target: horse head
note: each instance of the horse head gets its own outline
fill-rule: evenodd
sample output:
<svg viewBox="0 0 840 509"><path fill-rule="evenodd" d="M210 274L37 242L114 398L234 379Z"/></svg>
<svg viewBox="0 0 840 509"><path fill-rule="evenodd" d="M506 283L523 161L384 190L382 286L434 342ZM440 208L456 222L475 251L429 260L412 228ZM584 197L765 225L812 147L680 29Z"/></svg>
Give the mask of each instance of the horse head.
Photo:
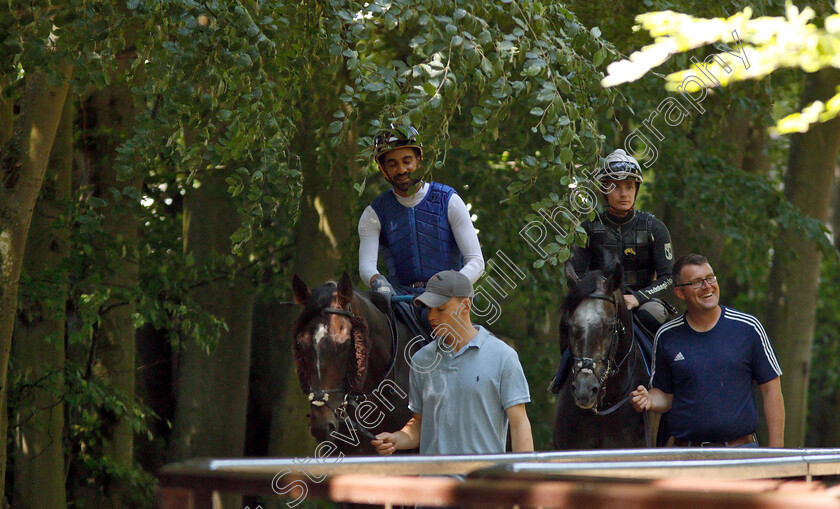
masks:
<svg viewBox="0 0 840 509"><path fill-rule="evenodd" d="M346 396L362 393L368 373L370 346L367 323L358 313L361 306L355 298L356 293L348 275L344 273L338 283L329 281L311 291L296 274L293 279L294 301L304 308L293 324L292 337L295 366L302 390L308 395L311 407L309 427L312 434L319 442L330 439L331 433L338 428L337 410L341 408Z"/></svg>
<svg viewBox="0 0 840 509"><path fill-rule="evenodd" d="M565 269L569 292L562 305L560 329L561 343L569 348L573 359L572 370L572 391L575 404L582 409L596 409L606 393L606 381L616 369L616 353L627 333L632 333L629 326L630 316L622 296L623 269L613 254L603 251L603 269L588 272L579 279L571 265L567 262Z"/></svg>

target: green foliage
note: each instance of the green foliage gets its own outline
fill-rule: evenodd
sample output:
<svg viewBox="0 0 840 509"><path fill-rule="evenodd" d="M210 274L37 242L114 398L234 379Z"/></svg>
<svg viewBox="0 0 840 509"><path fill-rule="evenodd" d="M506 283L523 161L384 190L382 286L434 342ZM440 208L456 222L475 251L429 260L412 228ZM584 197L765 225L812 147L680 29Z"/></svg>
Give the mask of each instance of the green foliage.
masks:
<svg viewBox="0 0 840 509"><path fill-rule="evenodd" d="M72 500L70 507L88 508L100 506L105 503L108 491L119 491L122 495L123 507L140 508L151 508L154 504L155 477L134 465L124 466L107 455L108 445L115 426L122 420L127 420L136 434L147 434L151 440L149 425L151 420L159 418L145 406L115 391L113 387L85 371L83 367L69 362L65 374L65 385L62 396L68 409L69 424L67 440L69 444L68 463L78 484L69 486L68 500Z"/></svg>
<svg viewBox="0 0 840 509"><path fill-rule="evenodd" d="M816 327L814 341L812 371L809 400L816 401L829 399L840 392L840 371L835 361L840 353L840 342L836 333L840 328L840 273L840 264L835 256L825 257L821 274L822 283L818 297Z"/></svg>
<svg viewBox="0 0 840 509"><path fill-rule="evenodd" d="M74 474L73 479L82 481L81 485L70 485L72 507L97 507L104 503L104 497L109 490L119 490L124 494L122 507L151 508L154 503L155 477L134 466L127 467L117 463L106 454L107 448L113 428L120 419L127 419L136 434L147 434L151 438L149 427L151 420L159 418L144 405L117 392L109 385L86 371L85 366L69 361L61 372L46 370L26 378L13 369L9 382L9 415L15 418L10 423L10 429L25 424L39 413L52 411L37 406L34 399L36 390L46 392L55 400L65 403L67 422L64 439L67 463Z"/></svg>
<svg viewBox="0 0 840 509"><path fill-rule="evenodd" d="M138 31L136 67L145 79L134 91L142 108L135 135L120 147L120 168L124 175L152 176L147 185L175 185L182 190L201 185L203 174L224 171L230 194L238 200L242 226L231 238L235 253L243 251L266 221L286 210L292 210L300 191L300 172L288 150L296 119L292 105L296 97L288 92L299 86L301 73L296 67L300 42L294 38L309 35L288 29L289 20L307 11L302 7L276 3L248 2L138 2L130 2L132 13L144 21ZM148 154L145 147L155 147L158 153ZM165 178L155 183L154 176Z"/></svg>
<svg viewBox="0 0 840 509"><path fill-rule="evenodd" d="M811 22L817 13L810 7L800 10L788 1L785 17L761 17L751 20L753 11L749 6L741 12L726 18L705 19L670 11L651 12L637 16L639 27L649 32L656 41L626 59L610 64L607 77L601 82L608 87L636 80L674 55L717 42L726 44L730 49L719 54L718 65L724 65L731 71L718 77L721 87L736 81L762 78L782 67L795 67L810 73L829 66L837 67L837 57L840 52L840 13L827 17L821 29ZM807 131L810 125L832 119L840 113L840 92L826 102L817 101L805 107L801 112L792 114L780 120L770 133L781 134ZM689 76L696 75L696 70L688 69L666 75L666 90L696 93L700 87L696 80L685 81ZM709 69L713 67L710 63L696 65ZM835 6L835 10L840 12L840 1ZM718 44L718 49L726 49Z"/></svg>
<svg viewBox="0 0 840 509"><path fill-rule="evenodd" d="M499 263L501 251L526 275L503 297L495 295L503 314L493 329L510 338L520 351L535 399L532 420L540 449L549 447L552 400L541 391L557 364L556 310L564 291L562 269L573 244L585 241L578 224L590 215L581 211L553 216L566 235L549 228L543 256L519 234L525 226L562 206L574 211L572 190L587 187L587 173L664 99L659 82L649 72L629 93L601 87L603 65L620 57L635 36L615 27L629 17L593 15L598 23L586 23L562 3L536 0L409 0L278 2L246 1L130 0L118 8L105 2L70 0L56 7L40 1L0 11L0 83L6 96L19 97L26 73L57 68L57 59L70 58L76 66L76 91L113 85L130 89L137 111L129 138L116 140L115 163L124 182L100 196L82 186L66 213L72 233L70 355L76 364L68 365L66 401L73 407L68 446L90 483L127 483L148 495L149 479L137 470L119 470L101 454L111 418L126 415L141 433L150 413L87 375L84 362L107 301L136 304L135 326L149 324L166 331L173 345L192 337L211 351L226 325L191 299L192 292L210 282L247 274L265 299L286 300L296 243L306 243L308 231L295 238L306 169L323 184L346 199L347 214L354 219L384 185L370 162L372 135L386 122L415 124L422 132L427 176L455 186L475 213L485 259ZM711 231L696 229L678 250L701 249L722 238L721 258L741 261L741 266L722 270L744 290L731 297L754 312L760 304L778 226L802 228L828 249L822 225L802 218L782 197L778 167L767 178L737 169L719 130L729 108L743 108L764 121L775 100L757 100L752 90L734 85L716 95L714 107L668 132L658 163L646 171L641 208L653 208L667 221L678 217L701 218ZM215 172L223 172L241 225L230 239L231 249L199 264L183 247L183 199ZM667 55L686 68L689 57L678 53L702 42L679 31L704 20L673 15L639 19L655 33L657 50L680 41ZM128 210L144 226L136 247L102 234L103 214ZM715 22L719 41L735 27L752 54L773 48L746 37L761 32L746 13ZM59 313L64 302L51 291L51 279L22 279L21 302L38 301ZM136 263L141 281L134 289L109 286L106 275ZM802 11L795 36L834 41L834 20L820 30L805 22ZM699 2L669 2L666 7L715 10L704 15L720 17L722 6ZM341 246L343 267L356 267L355 242ZM53 25L59 27L58 52L47 51L46 38ZM774 141L770 148L773 161L782 161L785 141ZM834 49L817 45L817 62ZM629 2L614 7L629 16ZM111 72L122 62L129 62L121 74Z"/></svg>
<svg viewBox="0 0 840 509"><path fill-rule="evenodd" d="M560 4L544 2L421 2L394 2L358 10L359 15L341 14L343 23L332 31L336 34L358 33L363 44L333 35L332 54L343 55L352 81L340 99L352 104L377 102L383 113L370 121L352 111L336 120L343 126L339 134L359 130L360 160L368 164L371 136L386 121L420 124L422 128L426 170L430 177L463 185L465 199L474 206L486 259L501 248L522 267L556 267L568 258L575 235L558 235L546 243L547 257L539 256L518 234L541 207L572 207L570 183L587 180L582 172L598 164L604 138L598 119L612 120L617 94L599 86L601 63L618 54L600 35L600 29L584 27L573 13ZM553 288L556 272L537 269L520 290ZM556 215L557 226L570 232L588 214ZM555 299L538 293L538 305ZM376 108L365 104L362 113ZM350 53L338 49L350 45Z"/></svg>

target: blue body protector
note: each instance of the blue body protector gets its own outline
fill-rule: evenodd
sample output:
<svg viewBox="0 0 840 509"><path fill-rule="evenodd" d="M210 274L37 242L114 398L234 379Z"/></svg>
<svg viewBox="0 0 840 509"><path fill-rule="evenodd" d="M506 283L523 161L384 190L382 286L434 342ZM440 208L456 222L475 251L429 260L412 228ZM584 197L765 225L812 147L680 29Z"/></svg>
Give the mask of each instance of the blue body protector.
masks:
<svg viewBox="0 0 840 509"><path fill-rule="evenodd" d="M459 270L465 265L448 220L448 203L455 190L448 186L431 181L427 194L423 200L412 209L399 203L391 189L374 199L371 206L377 215L381 226L379 244L380 252L386 263L389 281L393 284L408 286L419 283L424 283L436 273L445 270Z"/></svg>

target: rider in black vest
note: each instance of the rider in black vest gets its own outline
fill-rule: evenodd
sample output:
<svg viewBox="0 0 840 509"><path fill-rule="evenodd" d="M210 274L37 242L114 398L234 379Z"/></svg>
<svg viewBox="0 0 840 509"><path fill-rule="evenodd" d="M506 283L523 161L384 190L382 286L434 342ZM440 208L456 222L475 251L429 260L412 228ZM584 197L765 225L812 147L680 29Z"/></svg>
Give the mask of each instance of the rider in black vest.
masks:
<svg viewBox="0 0 840 509"><path fill-rule="evenodd" d="M632 310L651 339L673 308L659 298L672 286L673 249L668 228L650 213L633 210L643 176L637 160L618 149L606 157L604 166L597 176L602 186L602 194L608 205L607 211L598 213L595 219L584 223L583 227L588 236L587 246L574 248L571 263L579 277L589 270L601 267L600 252L604 247L618 256L624 270L626 291L624 297L627 308ZM550 388L556 394L566 374L569 354L566 351Z"/></svg>

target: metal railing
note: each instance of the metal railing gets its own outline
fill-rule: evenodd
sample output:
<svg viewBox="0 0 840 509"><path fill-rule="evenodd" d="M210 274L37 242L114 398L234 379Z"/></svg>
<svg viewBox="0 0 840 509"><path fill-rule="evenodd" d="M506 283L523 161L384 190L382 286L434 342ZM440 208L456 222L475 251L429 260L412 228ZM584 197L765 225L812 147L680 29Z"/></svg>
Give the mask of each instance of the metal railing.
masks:
<svg viewBox="0 0 840 509"><path fill-rule="evenodd" d="M212 491L228 491L251 494L282 494L296 500L309 496L343 502L424 505L482 505L485 501L508 500L514 504L531 505L541 493L538 506L561 507L560 500L572 506L584 503L581 492L572 487L581 483L596 483L612 494L594 505L587 499L588 507L607 507L621 502L628 484L651 491L658 481L681 479L699 486L730 486L729 495L743 491L734 487L733 481L801 478L807 486L813 478L840 474L840 449L783 449L741 448L733 449L674 448L654 449L547 452L538 453L449 456L333 457L317 459L200 459L167 466L160 473L160 508L203 509L212 507ZM840 507L836 494L827 490L819 497L812 488L800 490L814 496L800 498L796 507ZM795 507L791 505L777 505L772 491L763 493L766 504L752 501L751 507ZM639 493L640 507L662 507L658 505L645 505L644 500L660 500L649 493ZM721 507L737 507L708 494ZM697 495L688 484L676 491ZM448 475L466 476L466 481L437 477ZM559 498L552 502L546 490ZM624 486L618 489L607 488L617 483ZM672 488L672 497L680 498ZM791 504L784 495L784 504Z"/></svg>

